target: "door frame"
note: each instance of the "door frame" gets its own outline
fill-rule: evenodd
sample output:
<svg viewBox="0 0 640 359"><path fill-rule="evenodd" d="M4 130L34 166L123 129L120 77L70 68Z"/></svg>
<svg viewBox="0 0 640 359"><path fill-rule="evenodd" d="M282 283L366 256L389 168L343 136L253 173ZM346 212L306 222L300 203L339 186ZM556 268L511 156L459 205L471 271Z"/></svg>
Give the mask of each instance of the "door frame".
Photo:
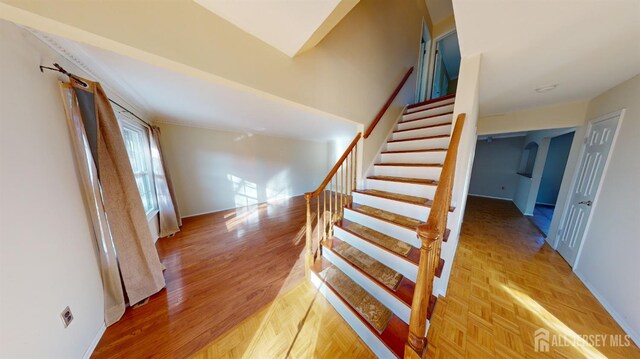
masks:
<svg viewBox="0 0 640 359"><path fill-rule="evenodd" d="M581 235L579 247L574 262L571 266L574 270L578 266L585 241L586 234L588 233L595 209L597 208L598 202L603 184L606 178L611 157L617 141L626 110L624 108L620 110L602 115L589 121L583 138L574 173L572 174L571 183L569 190L569 194L563 203L563 209L559 224L555 234L553 248L557 251L560 240L560 234L566 229L560 226L565 225L565 221L568 214L569 207L572 200L579 173L579 168L584 158L586 150L586 142L594 124L615 118L618 119L609 151L604 164L602 176L598 184L594 198L592 207L583 232Z"/></svg>
<svg viewBox="0 0 640 359"><path fill-rule="evenodd" d="M418 61L418 71L416 77L416 82L415 103L423 102L429 99L429 90L428 85L429 71L432 48L432 39L424 17L422 19L422 29L420 42L425 41L424 53L421 48L420 50ZM421 90L421 86L424 86L424 98L421 98L420 94Z"/></svg>
<svg viewBox="0 0 640 359"><path fill-rule="evenodd" d="M426 99L430 100L432 97L433 79L435 72L435 58L436 46L439 41L448 36L457 32L457 28L455 27L447 31L432 39L431 44L430 56L429 61L429 70L427 76L428 81L427 82L427 92Z"/></svg>

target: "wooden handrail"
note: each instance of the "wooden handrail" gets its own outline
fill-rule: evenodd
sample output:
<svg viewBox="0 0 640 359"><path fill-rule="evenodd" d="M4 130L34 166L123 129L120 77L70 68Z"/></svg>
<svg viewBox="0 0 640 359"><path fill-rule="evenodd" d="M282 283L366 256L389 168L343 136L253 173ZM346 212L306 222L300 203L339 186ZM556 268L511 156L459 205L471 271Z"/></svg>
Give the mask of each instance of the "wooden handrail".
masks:
<svg viewBox="0 0 640 359"><path fill-rule="evenodd" d="M359 132L352 141L343 154L338 160L334 166L326 177L317 189L311 192L305 193L305 198L311 198L319 195L326 187L350 153L357 144L363 133Z"/></svg>
<svg viewBox="0 0 640 359"><path fill-rule="evenodd" d="M447 219L451 201L458 148L466 114L460 114L457 118L443 166L439 181L428 218L426 223L418 226L417 233L421 241L420 256L417 279L412 302L409 326L409 333L405 347L405 358L421 358L426 344L425 334L429 300L432 294L436 268L439 264L442 241L446 230Z"/></svg>
<svg viewBox="0 0 640 359"><path fill-rule="evenodd" d="M382 108L380 110L377 115L372 122L368 127L363 136L366 140L367 139L375 127L381 119L386 111L387 111L391 104L402 88L413 71L415 67L411 67L404 76Z"/></svg>

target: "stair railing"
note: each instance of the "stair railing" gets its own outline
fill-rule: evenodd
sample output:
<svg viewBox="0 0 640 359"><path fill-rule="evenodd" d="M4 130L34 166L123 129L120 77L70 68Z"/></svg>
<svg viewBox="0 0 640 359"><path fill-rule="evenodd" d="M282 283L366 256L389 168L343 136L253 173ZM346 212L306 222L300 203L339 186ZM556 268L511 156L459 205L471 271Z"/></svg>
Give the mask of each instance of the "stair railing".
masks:
<svg viewBox="0 0 640 359"><path fill-rule="evenodd" d="M306 228L305 267L307 276L317 254L322 255L322 242L333 235L333 224L342 219L345 206L350 205L352 201L352 192L356 189L357 169L357 144L361 137L367 139L399 93L413 71L412 66L405 74L388 99L366 130L364 136L359 132L318 188L312 192L305 193L306 205ZM314 214L311 208L315 206ZM314 241L314 231L316 236ZM314 230L314 221L316 225Z"/></svg>
<svg viewBox="0 0 640 359"><path fill-rule="evenodd" d="M322 254L322 242L333 235L333 224L343 218L344 207L352 203L352 193L356 188L357 156L357 145L362 135L360 131L355 137L320 185L314 192L305 193L306 205L306 232L305 265L307 272L313 264L316 253ZM313 236L314 231L313 226L314 219L316 224L315 231L316 235L315 242ZM312 203L315 202L315 216L312 212ZM316 252L313 245L317 242Z"/></svg>
<svg viewBox="0 0 640 359"><path fill-rule="evenodd" d="M407 342L405 346L405 358L422 358L426 343L426 324L436 271L440 259L442 243L447 226L447 219L450 208L458 148L466 114L461 114L457 117L439 181L429 215L426 223L418 226L417 231L418 237L421 241L420 255L416 285L412 302L409 326L409 333Z"/></svg>

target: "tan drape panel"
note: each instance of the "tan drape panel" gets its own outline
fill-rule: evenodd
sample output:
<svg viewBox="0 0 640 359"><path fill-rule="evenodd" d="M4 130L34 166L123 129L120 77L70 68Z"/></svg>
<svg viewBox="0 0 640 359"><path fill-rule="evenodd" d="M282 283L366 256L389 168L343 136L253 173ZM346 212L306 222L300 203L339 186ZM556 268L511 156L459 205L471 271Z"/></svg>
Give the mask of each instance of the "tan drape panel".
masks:
<svg viewBox="0 0 640 359"><path fill-rule="evenodd" d="M159 217L160 237L165 237L173 234L179 231L182 223L175 198L172 182L165 163L163 154L160 143L160 129L154 126L151 130L151 151L153 163L153 167L154 179L159 210Z"/></svg>
<svg viewBox="0 0 640 359"><path fill-rule="evenodd" d="M71 81L77 97L85 127L96 127L96 137L92 146L97 148L97 155L93 154L97 167L99 180L102 187L103 201L115 246L125 290L130 304L134 304L161 290L165 285L162 268L148 224L145 212L119 126L112 108L107 97L100 84L81 79L89 85L85 87L76 81ZM89 135L89 145L92 145L91 135Z"/></svg>
<svg viewBox="0 0 640 359"><path fill-rule="evenodd" d="M105 324L108 326L118 321L125 312L125 303L122 285L113 240L104 208L100 185L97 175L97 170L91 154L88 141L81 118L75 94L70 85L61 83L61 91L71 137L73 150L77 165L84 194L91 218L96 241L100 270L103 284Z"/></svg>

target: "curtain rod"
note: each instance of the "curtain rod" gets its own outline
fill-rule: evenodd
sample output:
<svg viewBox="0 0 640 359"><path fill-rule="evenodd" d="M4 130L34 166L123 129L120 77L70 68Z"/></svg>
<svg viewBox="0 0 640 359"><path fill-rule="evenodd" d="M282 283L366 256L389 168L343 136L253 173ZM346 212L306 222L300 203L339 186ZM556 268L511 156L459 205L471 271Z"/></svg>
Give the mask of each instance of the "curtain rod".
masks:
<svg viewBox="0 0 640 359"><path fill-rule="evenodd" d="M76 76L66 71L63 67L56 63L53 64L54 68L40 65L39 67L41 72L43 73L45 69L53 71L62 73L73 79L78 82L85 87L88 87L88 84ZM152 125L135 114L117 102L109 98L108 100L130 114L151 128Z"/></svg>

